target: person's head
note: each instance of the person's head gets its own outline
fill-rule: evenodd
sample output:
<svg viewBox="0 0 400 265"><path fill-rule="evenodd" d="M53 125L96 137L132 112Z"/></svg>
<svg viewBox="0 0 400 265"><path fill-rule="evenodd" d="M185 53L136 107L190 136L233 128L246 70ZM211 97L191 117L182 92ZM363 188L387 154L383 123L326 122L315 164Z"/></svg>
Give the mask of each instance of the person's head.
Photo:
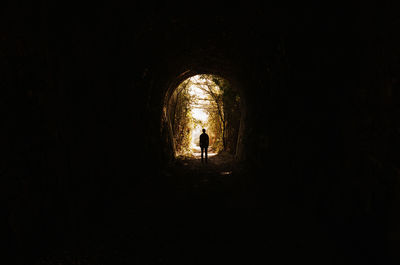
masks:
<svg viewBox="0 0 400 265"><path fill-rule="evenodd" d="M206 129L202 129L203 133L207 132L206 131Z"/></svg>

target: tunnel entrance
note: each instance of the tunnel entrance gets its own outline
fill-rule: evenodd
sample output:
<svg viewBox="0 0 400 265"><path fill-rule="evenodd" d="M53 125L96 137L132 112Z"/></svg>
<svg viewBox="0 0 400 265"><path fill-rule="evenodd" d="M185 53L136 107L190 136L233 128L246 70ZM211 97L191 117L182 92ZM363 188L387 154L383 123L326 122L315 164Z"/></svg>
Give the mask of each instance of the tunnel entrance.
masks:
<svg viewBox="0 0 400 265"><path fill-rule="evenodd" d="M173 91L167 101L167 114L170 124L172 143L174 147L175 157L196 157L200 156L199 138L203 128L205 129L210 138L209 157L222 152L227 152L234 155L236 151L241 117L241 108L240 110L241 99L238 93L228 80L216 75L210 74L199 74L190 77L181 82Z"/></svg>

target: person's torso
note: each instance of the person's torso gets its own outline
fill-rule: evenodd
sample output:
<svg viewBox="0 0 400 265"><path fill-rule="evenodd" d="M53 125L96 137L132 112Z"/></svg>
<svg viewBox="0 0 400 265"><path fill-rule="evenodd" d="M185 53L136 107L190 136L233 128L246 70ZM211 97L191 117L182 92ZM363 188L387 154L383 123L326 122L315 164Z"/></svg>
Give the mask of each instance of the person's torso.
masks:
<svg viewBox="0 0 400 265"><path fill-rule="evenodd" d="M207 134L206 133L202 133L200 136L200 144L203 145L208 145L208 139L209 139Z"/></svg>

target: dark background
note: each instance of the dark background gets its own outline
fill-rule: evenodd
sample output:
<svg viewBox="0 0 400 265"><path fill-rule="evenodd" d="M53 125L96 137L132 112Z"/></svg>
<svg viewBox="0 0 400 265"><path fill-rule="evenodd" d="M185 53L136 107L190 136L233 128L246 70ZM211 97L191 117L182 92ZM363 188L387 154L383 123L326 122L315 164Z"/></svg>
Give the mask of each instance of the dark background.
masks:
<svg viewBox="0 0 400 265"><path fill-rule="evenodd" d="M399 60L400 39L397 33L400 21L395 6L364 1L355 7L314 3L278 6L271 3L218 4L202 2L178 5L169 3L125 4L115 2L77 5L40 1L36 3L10 1L0 3L0 107L1 119L0 142L0 162L2 207L1 228L9 264L32 264L46 256L90 252L94 256L114 251L109 245L136 258L137 264L274 264L305 261L323 264L396 264L400 237L399 216L400 175L399 150L400 123ZM240 161L246 169L245 174L254 200L239 207L182 207L176 203L168 203L167 194L174 193L173 186L165 186L165 171L172 159L163 130L162 111L165 94L176 82L195 73L218 74L236 83L245 102L245 123ZM93 242L104 242L104 249L89 249ZM123 241L117 235L128 235L135 239Z"/></svg>

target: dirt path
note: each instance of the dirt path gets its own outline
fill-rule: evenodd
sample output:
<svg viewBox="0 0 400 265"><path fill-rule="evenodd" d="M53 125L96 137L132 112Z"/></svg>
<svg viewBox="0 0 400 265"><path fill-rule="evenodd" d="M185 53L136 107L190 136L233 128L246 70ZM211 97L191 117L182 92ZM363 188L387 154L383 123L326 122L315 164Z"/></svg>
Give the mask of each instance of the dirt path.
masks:
<svg viewBox="0 0 400 265"><path fill-rule="evenodd" d="M244 175L242 167L236 163L233 156L224 152L219 154L215 154L211 153L207 163L202 163L199 154L195 153L193 157L180 157L168 168L164 175L166 180L166 184L171 188L170 191L174 193L166 196L173 196L175 200L170 202L177 206L216 207L228 207L236 205L239 201L239 197L243 194L244 182Z"/></svg>

